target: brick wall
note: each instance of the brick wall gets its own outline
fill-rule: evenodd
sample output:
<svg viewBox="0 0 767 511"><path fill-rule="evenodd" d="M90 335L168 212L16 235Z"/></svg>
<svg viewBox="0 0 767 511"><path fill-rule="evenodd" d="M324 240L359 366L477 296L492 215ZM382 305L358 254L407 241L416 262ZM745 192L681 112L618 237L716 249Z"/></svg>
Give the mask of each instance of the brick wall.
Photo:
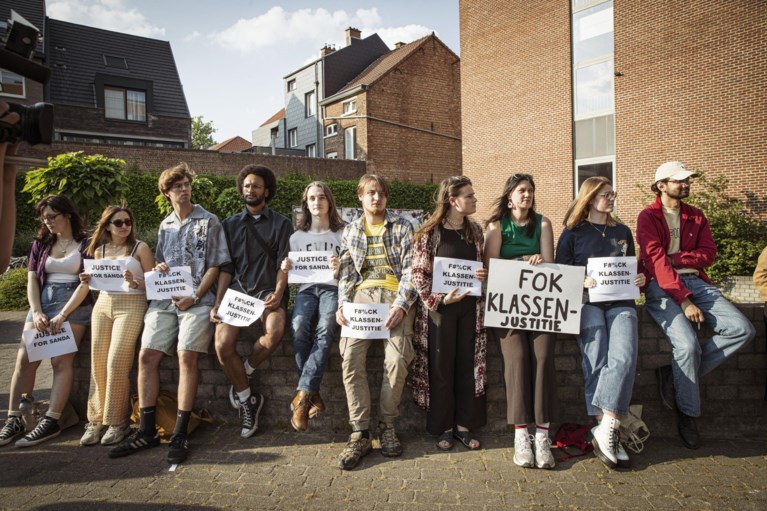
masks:
<svg viewBox="0 0 767 511"><path fill-rule="evenodd" d="M741 433L762 433L767 425L767 407L764 400L767 363L762 307L741 305L741 310L752 320L758 331L757 339L701 381L703 412L700 428L703 435L729 435L734 431ZM640 350L632 402L644 405L644 419L655 436L675 436L674 414L663 408L659 400L654 368L670 362L670 346L650 316L640 307ZM294 394L297 378L291 342L288 335L273 355L255 374L254 385L268 398L260 420L265 427L291 431L289 404ZM573 336L561 336L556 349L556 362L558 389L561 402L561 418L563 422L587 422L579 349ZM201 358L197 405L207 407L216 419L234 423L239 421L237 412L230 407L227 396L229 384L218 364L212 345L209 355ZM348 415L341 373L341 363L337 342L332 349L320 392L329 408L324 417L312 421L311 429L318 430L346 431ZM491 340L488 347L488 422L483 431L506 431L506 408L501 355L496 342ZM72 393L72 400L83 419L88 390L90 341L85 338L76 361L75 384ZM410 388L406 386L402 400L399 425L401 429L419 432L425 430L425 413L413 403ZM381 342L371 341L375 344L368 357L369 379L374 400L373 410L377 410L376 402L382 377L383 351ZM164 389L175 391L178 378L177 358L166 357L161 364L161 384ZM259 333L257 328L252 328L241 335L237 350L243 355L249 353L253 341ZM701 339L711 334L702 330Z"/></svg>
<svg viewBox="0 0 767 511"><path fill-rule="evenodd" d="M552 219L557 236L567 206L573 195L570 24L570 2L551 0L528 2L516 0L463 0L460 9L461 51L461 94L463 137L463 172L472 179L478 200L477 219L488 217L493 201L501 194L503 184L510 174L520 172L531 173L536 179L536 210Z"/></svg>
<svg viewBox="0 0 767 511"><path fill-rule="evenodd" d="M759 292L756 288L752 276L730 276L717 283L717 287L732 301L738 303L761 304L763 301Z"/></svg>
<svg viewBox="0 0 767 511"><path fill-rule="evenodd" d="M128 165L137 165L140 170L158 172L175 165L182 161L187 162L197 173L220 175L236 175L242 167L248 164L262 164L272 169L278 177L293 173L300 173L320 179L328 178L343 179L356 179L366 172L365 162L289 156L276 156L261 154L239 153L223 153L202 150L158 148L68 143L54 143L51 147L44 146L24 147L23 155L42 158L72 151L84 151L88 154L100 154L125 160Z"/></svg>

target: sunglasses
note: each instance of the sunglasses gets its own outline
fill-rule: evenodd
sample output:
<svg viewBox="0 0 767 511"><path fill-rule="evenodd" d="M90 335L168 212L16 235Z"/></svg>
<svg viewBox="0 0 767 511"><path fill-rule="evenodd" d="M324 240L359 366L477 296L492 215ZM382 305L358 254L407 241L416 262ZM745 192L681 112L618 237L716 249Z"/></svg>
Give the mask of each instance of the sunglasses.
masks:
<svg viewBox="0 0 767 511"><path fill-rule="evenodd" d="M128 219L124 220L117 220L110 222L112 224L118 228L122 228L123 226L127 227L131 227L132 225L132 220Z"/></svg>

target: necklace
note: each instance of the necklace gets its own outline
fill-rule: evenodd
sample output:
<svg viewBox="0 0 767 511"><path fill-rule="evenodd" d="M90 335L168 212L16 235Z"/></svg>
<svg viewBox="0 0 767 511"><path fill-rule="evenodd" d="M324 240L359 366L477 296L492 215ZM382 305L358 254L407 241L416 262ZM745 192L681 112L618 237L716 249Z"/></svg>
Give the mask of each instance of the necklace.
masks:
<svg viewBox="0 0 767 511"><path fill-rule="evenodd" d="M591 221L588 221L588 222L596 231L600 233L602 238L605 238L605 234L607 226L607 224L605 224L603 230L600 231Z"/></svg>
<svg viewBox="0 0 767 511"><path fill-rule="evenodd" d="M459 236L462 241L464 241L464 236L463 232L458 229L461 229L461 227L457 226L451 222L449 218L446 215L445 219L446 221L453 229Z"/></svg>
<svg viewBox="0 0 767 511"><path fill-rule="evenodd" d="M70 247L70 245L73 240L74 239L66 240L66 245L64 244L64 240L59 239L60 244L60 248L59 246L60 253L60 257L65 257Z"/></svg>

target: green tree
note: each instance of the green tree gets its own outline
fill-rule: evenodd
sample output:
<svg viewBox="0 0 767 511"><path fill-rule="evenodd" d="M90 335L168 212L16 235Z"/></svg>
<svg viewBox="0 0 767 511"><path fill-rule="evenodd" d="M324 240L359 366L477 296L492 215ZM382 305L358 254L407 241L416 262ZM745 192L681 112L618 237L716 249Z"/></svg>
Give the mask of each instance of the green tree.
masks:
<svg viewBox="0 0 767 511"><path fill-rule="evenodd" d="M57 194L67 195L76 205L87 221L98 217L106 205L117 202L124 195L127 181L124 173L125 163L122 159L109 158L99 155L87 155L80 151L61 154L48 159L48 167L35 169L26 173L23 193L29 194L29 203L34 204L48 195Z"/></svg>
<svg viewBox="0 0 767 511"><path fill-rule="evenodd" d="M216 142L213 137L213 133L217 131L213 125L213 121L204 121L202 116L197 116L192 119L192 149L205 149L217 143Z"/></svg>

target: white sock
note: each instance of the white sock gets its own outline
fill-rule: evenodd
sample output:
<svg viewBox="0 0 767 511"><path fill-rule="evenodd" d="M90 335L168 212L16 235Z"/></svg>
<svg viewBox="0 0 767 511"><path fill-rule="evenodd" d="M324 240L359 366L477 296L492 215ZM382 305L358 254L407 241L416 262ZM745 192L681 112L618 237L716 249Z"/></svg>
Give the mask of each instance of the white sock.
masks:
<svg viewBox="0 0 767 511"><path fill-rule="evenodd" d="M22 415L21 411L18 411L8 410L8 416L11 417L17 417L21 418L22 416Z"/></svg>
<svg viewBox="0 0 767 511"><path fill-rule="evenodd" d="M529 434L528 428L526 424L518 424L520 425L515 425L515 438L523 437L527 437Z"/></svg>
<svg viewBox="0 0 767 511"><path fill-rule="evenodd" d="M536 427L536 434L535 432L536 439L544 439L548 438L549 433L549 429L550 423L545 423L543 424L537 424Z"/></svg>
<svg viewBox="0 0 767 511"><path fill-rule="evenodd" d="M246 404L251 395L251 391L250 388L246 388L244 391L238 392L237 393L240 402L244 404L245 402Z"/></svg>
<svg viewBox="0 0 767 511"><path fill-rule="evenodd" d="M245 371L248 376L252 375L255 370L255 368L251 367L248 360L246 358L244 365Z"/></svg>

